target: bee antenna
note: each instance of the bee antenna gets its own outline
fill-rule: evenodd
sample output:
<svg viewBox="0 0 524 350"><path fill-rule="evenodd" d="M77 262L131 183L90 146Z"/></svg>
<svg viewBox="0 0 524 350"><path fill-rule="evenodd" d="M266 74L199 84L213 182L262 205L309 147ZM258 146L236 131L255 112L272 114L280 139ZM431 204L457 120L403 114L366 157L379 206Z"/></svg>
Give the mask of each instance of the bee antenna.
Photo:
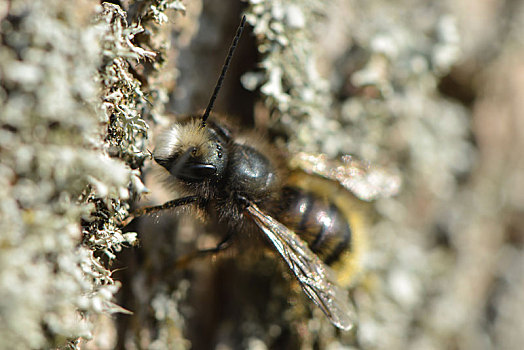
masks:
<svg viewBox="0 0 524 350"><path fill-rule="evenodd" d="M221 87L235 49L242 33L246 20L246 16L244 15L241 20L240 24L237 30L236 34L230 47L220 75L216 84L214 90L207 107L202 117L202 122L201 126L203 129L206 125L206 122L213 107L216 98Z"/></svg>

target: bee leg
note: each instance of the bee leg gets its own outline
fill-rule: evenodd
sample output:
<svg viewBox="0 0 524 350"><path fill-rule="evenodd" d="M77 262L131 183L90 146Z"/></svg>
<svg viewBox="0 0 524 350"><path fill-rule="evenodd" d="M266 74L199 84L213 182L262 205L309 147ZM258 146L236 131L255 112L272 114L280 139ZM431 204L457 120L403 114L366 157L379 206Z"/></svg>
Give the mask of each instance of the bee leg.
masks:
<svg viewBox="0 0 524 350"><path fill-rule="evenodd" d="M232 239L236 231L230 230L221 242L218 243L216 247L212 248L204 249L195 251L191 253L185 255L176 261L175 268L184 268L195 258L204 256L210 254L215 254L230 247L233 241Z"/></svg>
<svg viewBox="0 0 524 350"><path fill-rule="evenodd" d="M216 247L200 250L197 251L198 255L202 255L213 254L217 253L228 248L232 245L233 240L232 239L236 231L230 230L226 236L224 237L222 241L218 243Z"/></svg>
<svg viewBox="0 0 524 350"><path fill-rule="evenodd" d="M198 196L188 196L186 197L178 198L174 200L170 201L158 206L144 207L136 210L131 213L126 219L122 221L122 227L127 226L130 222L136 218L144 215L151 214L164 210L173 208L185 205L190 204L198 200Z"/></svg>

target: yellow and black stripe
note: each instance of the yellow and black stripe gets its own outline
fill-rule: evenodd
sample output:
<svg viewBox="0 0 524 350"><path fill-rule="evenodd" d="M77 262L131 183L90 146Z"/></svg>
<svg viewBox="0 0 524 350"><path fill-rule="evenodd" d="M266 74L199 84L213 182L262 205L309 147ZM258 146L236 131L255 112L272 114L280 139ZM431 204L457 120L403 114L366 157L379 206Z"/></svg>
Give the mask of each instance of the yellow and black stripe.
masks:
<svg viewBox="0 0 524 350"><path fill-rule="evenodd" d="M283 188L280 206L281 209L276 218L307 242L311 250L336 271L338 281L341 286L346 286L350 284L361 269L362 254L365 248L365 221L368 204L359 200L335 182L301 172L295 172L290 175L287 185Z"/></svg>

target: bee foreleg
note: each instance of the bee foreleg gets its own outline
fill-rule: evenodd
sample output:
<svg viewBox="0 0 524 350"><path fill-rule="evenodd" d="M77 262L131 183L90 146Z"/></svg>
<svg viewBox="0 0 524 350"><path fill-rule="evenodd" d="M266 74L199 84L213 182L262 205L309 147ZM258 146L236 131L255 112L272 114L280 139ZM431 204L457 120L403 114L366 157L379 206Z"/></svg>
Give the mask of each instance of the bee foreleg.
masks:
<svg viewBox="0 0 524 350"><path fill-rule="evenodd" d="M134 211L124 220L122 222L123 227L127 226L130 222L136 218L144 215L156 213L163 210L170 209L180 206L186 205L197 201L199 197L197 196L188 196L169 201L161 205L141 208Z"/></svg>

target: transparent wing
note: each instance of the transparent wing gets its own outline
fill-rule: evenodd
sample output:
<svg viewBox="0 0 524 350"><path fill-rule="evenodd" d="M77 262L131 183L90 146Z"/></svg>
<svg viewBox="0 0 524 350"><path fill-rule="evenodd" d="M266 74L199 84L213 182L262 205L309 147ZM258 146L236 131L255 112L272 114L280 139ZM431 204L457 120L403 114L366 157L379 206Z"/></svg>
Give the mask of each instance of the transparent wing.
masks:
<svg viewBox="0 0 524 350"><path fill-rule="evenodd" d="M344 156L339 159L332 159L323 154L312 154L301 152L293 156L290 162L291 168L299 168L309 174L315 174L325 178L339 182L343 186L362 200L369 201L381 197L388 197L396 194L400 187L401 181L399 176L389 173L383 169L378 168L374 168L355 159L348 155Z"/></svg>
<svg viewBox="0 0 524 350"><path fill-rule="evenodd" d="M254 203L247 207L247 210L255 222L266 235L286 262L289 267L296 277L304 291L326 315L334 325L342 329L347 330L352 328L356 320L355 313L346 291L337 286L334 280L334 275L330 268L325 265L309 248L306 243L293 232L276 220L260 211L260 210Z"/></svg>

